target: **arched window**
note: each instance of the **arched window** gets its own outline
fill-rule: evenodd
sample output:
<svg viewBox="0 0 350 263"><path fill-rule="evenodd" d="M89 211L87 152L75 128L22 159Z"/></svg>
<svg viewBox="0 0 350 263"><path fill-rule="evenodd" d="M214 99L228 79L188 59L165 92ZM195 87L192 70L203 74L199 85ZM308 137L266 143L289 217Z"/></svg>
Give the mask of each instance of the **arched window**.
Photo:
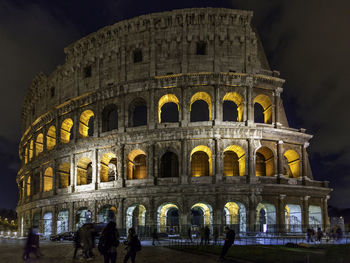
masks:
<svg viewBox="0 0 350 263"><path fill-rule="evenodd" d="M100 177L100 181L102 182L106 182L113 181L117 179L117 162L116 155L113 153L107 153L103 155L101 159Z"/></svg>
<svg viewBox="0 0 350 263"><path fill-rule="evenodd" d="M38 156L42 151L43 153L43 134L42 133L38 134L38 135L36 139L35 150L36 148L35 155Z"/></svg>
<svg viewBox="0 0 350 263"><path fill-rule="evenodd" d="M48 130L46 138L46 146L47 150L51 150L55 147L56 143L56 130L55 126L50 126L50 128Z"/></svg>
<svg viewBox="0 0 350 263"><path fill-rule="evenodd" d="M161 158L161 163L160 176L161 178L172 177L178 177L179 175L179 166L178 157L175 153L171 152L165 152Z"/></svg>
<svg viewBox="0 0 350 263"><path fill-rule="evenodd" d="M264 146L260 148L259 148L257 152L256 153L256 176L272 176L275 174L274 161L274 155L272 151L268 148Z"/></svg>
<svg viewBox="0 0 350 263"><path fill-rule="evenodd" d="M94 114L91 110L87 110L83 112L80 117L79 130L80 136L84 138L84 137L88 137L93 136L94 130Z"/></svg>
<svg viewBox="0 0 350 263"><path fill-rule="evenodd" d="M254 112L255 116L254 117L254 121L257 122L269 124L273 123L272 122L272 104L270 99L268 96L260 94L254 99ZM263 116L263 122L262 119L262 114Z"/></svg>
<svg viewBox="0 0 350 263"><path fill-rule="evenodd" d="M192 97L190 103L190 121L192 122L205 121L210 121L211 119L211 110L212 106L211 105L211 99L209 94L205 92L196 92Z"/></svg>
<svg viewBox="0 0 350 263"><path fill-rule="evenodd" d="M296 178L300 177L300 159L298 153L293 150L287 150L284 154L285 161L284 170L284 175L285 175L289 178Z"/></svg>
<svg viewBox="0 0 350 263"><path fill-rule="evenodd" d="M63 164L59 165L58 171L59 179L59 188L67 188L70 184L70 163L61 163Z"/></svg>
<svg viewBox="0 0 350 263"><path fill-rule="evenodd" d="M53 187L53 169L50 167L49 167L45 170L44 175L44 181L43 190L44 192L51 191Z"/></svg>
<svg viewBox="0 0 350 263"><path fill-rule="evenodd" d="M70 142L73 138L73 131L72 126L73 128L73 122L71 118L67 118L62 122L61 129L61 141L62 143L66 143Z"/></svg>
<svg viewBox="0 0 350 263"><path fill-rule="evenodd" d="M112 131L113 130L118 129L118 111L117 106L113 104L109 104L103 109L102 114L102 132Z"/></svg>
<svg viewBox="0 0 350 263"><path fill-rule="evenodd" d="M129 153L127 162L128 168L128 178L129 180L136 179L146 179L147 177L147 171L146 156L145 152L139 149L136 149Z"/></svg>
<svg viewBox="0 0 350 263"><path fill-rule="evenodd" d="M137 98L130 104L129 113L129 126L131 127L135 127L140 126L147 125L147 105L145 100L141 98Z"/></svg>
<svg viewBox="0 0 350 263"><path fill-rule="evenodd" d="M259 228L258 230L261 232L274 232L276 228L276 209L274 205L273 204L265 203L259 203L256 209L256 223Z"/></svg>
<svg viewBox="0 0 350 263"><path fill-rule="evenodd" d="M243 119L243 111L244 107L243 100L242 96L235 92L228 92L230 93L226 93L223 99L223 121L234 121L241 122Z"/></svg>
<svg viewBox="0 0 350 263"><path fill-rule="evenodd" d="M81 185L90 184L92 181L92 163L90 159L86 157L82 157L78 163L77 168L77 185Z"/></svg>
<svg viewBox="0 0 350 263"><path fill-rule="evenodd" d="M243 149L240 146L236 145L232 145L228 147L227 147L224 152L224 175L227 176L244 176L245 174L245 153Z"/></svg>
<svg viewBox="0 0 350 263"><path fill-rule="evenodd" d="M173 94L166 94L159 99L158 106L158 119L159 123L170 122L178 122L179 118L179 101L177 97Z"/></svg>
<svg viewBox="0 0 350 263"><path fill-rule="evenodd" d="M194 177L207 176L211 176L212 174L212 163L211 158L212 160L212 155L210 150L207 146L201 145L194 148L191 153L191 161L190 159L191 167L191 176Z"/></svg>
<svg viewBox="0 0 350 263"><path fill-rule="evenodd" d="M158 207L157 212L157 223L158 231L164 233L168 233L172 231L175 231L175 233L178 233L179 227L179 210L178 208L175 204L167 203Z"/></svg>

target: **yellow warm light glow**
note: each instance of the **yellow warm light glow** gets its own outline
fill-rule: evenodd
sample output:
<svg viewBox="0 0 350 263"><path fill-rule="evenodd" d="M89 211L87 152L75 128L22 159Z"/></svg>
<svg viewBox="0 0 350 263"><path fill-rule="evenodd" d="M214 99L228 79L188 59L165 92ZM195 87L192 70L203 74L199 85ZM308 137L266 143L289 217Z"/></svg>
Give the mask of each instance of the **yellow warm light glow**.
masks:
<svg viewBox="0 0 350 263"><path fill-rule="evenodd" d="M230 93L226 93L223 99L223 101L230 101L234 102L237 106L238 115L237 117L237 121L240 122L243 120L243 116L244 104L243 105L244 100L243 100L242 96L235 92L228 92Z"/></svg>
<svg viewBox="0 0 350 263"><path fill-rule="evenodd" d="M274 160L274 156L272 151L267 147L263 146L264 147L259 148L257 152L263 155L265 159L265 169L266 167L265 174L267 176L273 176L275 173ZM262 176L262 174L259 174L257 170L256 172L256 176Z"/></svg>
<svg viewBox="0 0 350 263"><path fill-rule="evenodd" d="M44 181L43 190L44 192L51 191L53 186L53 169L50 167L46 169L44 173Z"/></svg>
<svg viewBox="0 0 350 263"><path fill-rule="evenodd" d="M27 196L30 196L31 194L31 176L28 176L27 179L26 184L27 190L26 188L27 192Z"/></svg>
<svg viewBox="0 0 350 263"><path fill-rule="evenodd" d="M67 188L69 186L70 176L70 163L63 163L61 164L60 164L58 169L59 181L59 188Z"/></svg>
<svg viewBox="0 0 350 263"><path fill-rule="evenodd" d="M113 153L107 153L103 155L101 159L100 172L100 178L101 182L108 182L108 178L109 166L108 166L111 160L111 159L116 158L116 155Z"/></svg>
<svg viewBox="0 0 350 263"><path fill-rule="evenodd" d="M263 107L264 111L263 113L264 115L264 123L269 124L273 123L272 122L272 104L270 99L268 96L260 94L261 95L256 96L254 100L254 103L258 103L259 104Z"/></svg>
<svg viewBox="0 0 350 263"><path fill-rule="evenodd" d="M238 218L239 212L239 206L234 202L229 202L227 203L226 203L225 207L229 213L229 224L238 224L239 222Z"/></svg>
<svg viewBox="0 0 350 263"><path fill-rule="evenodd" d="M36 148L35 155L38 156L42 151L43 153L43 135L41 132L37 137L35 147Z"/></svg>
<svg viewBox="0 0 350 263"><path fill-rule="evenodd" d="M91 162L91 160L90 159L86 157L82 157L79 161L77 165L77 185L82 185L87 184L87 174L88 166Z"/></svg>
<svg viewBox="0 0 350 263"><path fill-rule="evenodd" d="M90 118L94 116L94 113L90 110L86 110L81 114L79 126L79 132L82 138L83 137L88 137L89 123Z"/></svg>
<svg viewBox="0 0 350 263"><path fill-rule="evenodd" d="M139 164L134 162L135 158L136 158L143 155L146 156L146 154L143 150L139 149L135 149L129 153L127 162L128 168L128 178L129 180L134 179L143 179L147 178L147 166L145 167L141 167L142 172L141 170L139 177L137 178L135 178L135 170L137 165L139 165Z"/></svg>
<svg viewBox="0 0 350 263"><path fill-rule="evenodd" d="M192 161L192 155L196 152L197 152L201 151L206 153L208 157L209 165L209 176L212 176L212 154L210 148L204 145L200 145L196 147L191 151L190 159L191 157L190 161ZM198 177L203 176L200 174L191 174L192 177Z"/></svg>
<svg viewBox="0 0 350 263"><path fill-rule="evenodd" d="M288 164L290 171L291 175L293 178L297 178L300 177L300 162L299 155L293 150L288 150L284 153L284 157L288 160Z"/></svg>
<svg viewBox="0 0 350 263"><path fill-rule="evenodd" d="M228 146L224 151L224 152L231 151L237 154L238 158L239 168L239 174L240 176L244 176L245 174L245 153L243 149L240 146L236 145L230 145L232 146Z"/></svg>
<svg viewBox="0 0 350 263"><path fill-rule="evenodd" d="M33 151L34 143L33 138L31 141L30 139L29 153L29 160L32 160L33 156Z"/></svg>
<svg viewBox="0 0 350 263"><path fill-rule="evenodd" d="M161 122L161 110L164 104L169 103L175 103L177 106L179 111L179 101L177 97L173 94L167 94L163 96L159 99L158 106L158 119L160 124Z"/></svg>
<svg viewBox="0 0 350 263"><path fill-rule="evenodd" d="M47 133L46 140L46 144L47 150L51 150L55 147L56 143L56 130L55 126L50 126L50 127Z"/></svg>
<svg viewBox="0 0 350 263"><path fill-rule="evenodd" d="M164 232L166 231L167 221L167 215L168 211L172 208L174 208L178 209L178 207L174 204L166 204L162 206L159 212L159 217L160 223L159 221L160 227L160 232Z"/></svg>
<svg viewBox="0 0 350 263"><path fill-rule="evenodd" d="M290 225L290 209L287 204L285 207L285 223L286 225Z"/></svg>
<svg viewBox="0 0 350 263"><path fill-rule="evenodd" d="M73 123L72 119L68 118L62 122L61 129L61 142L64 143L68 143L70 140L71 132L72 126L73 128Z"/></svg>
<svg viewBox="0 0 350 263"><path fill-rule="evenodd" d="M192 104L198 100L202 100L206 102L208 104L209 114L209 120L212 120L212 107L211 98L209 94L205 92L196 92L192 97L190 103L190 109L191 111Z"/></svg>
<svg viewBox="0 0 350 263"><path fill-rule="evenodd" d="M209 226L211 223L211 209L207 204L201 203L197 203L195 204L190 208L192 209L197 207L201 209L204 215L204 224L205 226Z"/></svg>
<svg viewBox="0 0 350 263"><path fill-rule="evenodd" d="M28 146L25 146L25 154L24 159L26 165L28 161Z"/></svg>

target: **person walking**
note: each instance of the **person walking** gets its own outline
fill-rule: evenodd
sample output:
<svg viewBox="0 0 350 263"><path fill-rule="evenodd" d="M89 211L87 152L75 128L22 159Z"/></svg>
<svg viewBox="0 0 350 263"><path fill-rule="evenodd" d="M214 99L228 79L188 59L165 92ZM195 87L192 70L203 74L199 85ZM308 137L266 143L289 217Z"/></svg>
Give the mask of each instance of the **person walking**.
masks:
<svg viewBox="0 0 350 263"><path fill-rule="evenodd" d="M152 245L155 246L156 244L157 242L159 246L160 244L160 240L159 242L158 236L157 229L154 229L154 230L152 234Z"/></svg>
<svg viewBox="0 0 350 263"><path fill-rule="evenodd" d="M94 228L92 223L87 223L83 225L79 230L80 241L82 246L84 257L87 260L92 260L94 256L92 250L94 246L94 237L93 239L94 233Z"/></svg>
<svg viewBox="0 0 350 263"><path fill-rule="evenodd" d="M134 229L133 227L128 230L128 234L127 241L126 241L123 243L128 246L125 248L127 249L127 253L124 258L124 263L127 263L130 257L132 263L135 263L136 257L136 253L141 250L141 243L136 234L135 227Z"/></svg>
<svg viewBox="0 0 350 263"><path fill-rule="evenodd" d="M226 253L227 253L230 247L234 244L235 236L235 231L231 229L227 226L225 228L226 236L224 240L225 240L219 260L222 261L224 261Z"/></svg>
<svg viewBox="0 0 350 263"><path fill-rule="evenodd" d="M26 260L30 258L30 253L34 253L37 258L39 258L39 256L38 252L39 246L38 235L34 232L33 228L29 228L28 233L28 235L26 243L22 257L23 260Z"/></svg>
<svg viewBox="0 0 350 263"><path fill-rule="evenodd" d="M100 252L104 257L104 263L116 263L117 257L117 248L119 245L119 233L116 227L116 223L112 221L107 224L107 225L103 230L99 241L98 248Z"/></svg>
<svg viewBox="0 0 350 263"><path fill-rule="evenodd" d="M205 226L204 231L204 243L205 245L209 245L210 234L210 230L208 226Z"/></svg>
<svg viewBox="0 0 350 263"><path fill-rule="evenodd" d="M323 233L320 227L319 228L318 226L316 235L317 237L317 241L321 243L322 237L323 237Z"/></svg>

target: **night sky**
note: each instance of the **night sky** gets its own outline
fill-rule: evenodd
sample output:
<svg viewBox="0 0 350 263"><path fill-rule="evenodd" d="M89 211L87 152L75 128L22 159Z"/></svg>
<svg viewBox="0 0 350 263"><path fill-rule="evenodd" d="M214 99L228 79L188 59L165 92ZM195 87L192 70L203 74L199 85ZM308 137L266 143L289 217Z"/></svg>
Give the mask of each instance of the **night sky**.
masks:
<svg viewBox="0 0 350 263"><path fill-rule="evenodd" d="M350 2L346 0L327 1L323 0L294 0L290 1L276 0L234 1L178 0L174 1L128 0L119 1L69 0L54 1L16 0L0 0L0 87L1 91L0 102L1 119L0 138L0 208L15 208L18 197L18 192L15 179L20 165L18 155L18 144L21 134L21 122L20 117L22 101L33 77L41 71L48 74L64 61L64 47L86 35L93 32L106 25L113 24L121 20L148 13L190 7L223 7L254 10L253 22L259 33L272 70L281 71L281 78L286 79L283 96L284 104L290 126L296 128L304 128L314 136L308 149L315 180L328 180L334 191L331 195L330 204L341 208L350 207L350 142L348 138L350 127L349 115L350 97Z"/></svg>

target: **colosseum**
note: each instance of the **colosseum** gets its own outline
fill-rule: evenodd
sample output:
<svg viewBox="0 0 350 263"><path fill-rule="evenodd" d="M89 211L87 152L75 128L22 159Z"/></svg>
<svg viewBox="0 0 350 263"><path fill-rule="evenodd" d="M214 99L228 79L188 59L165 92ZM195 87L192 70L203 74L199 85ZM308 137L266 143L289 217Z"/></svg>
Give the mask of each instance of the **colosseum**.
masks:
<svg viewBox="0 0 350 263"><path fill-rule="evenodd" d="M143 15L105 27L73 43L64 49L66 62L49 75L41 73L34 78L23 103L22 118L23 135L19 145L19 154L22 164L17 176L19 191L18 213L20 234L24 235L28 227L32 226L45 235L73 231L86 222L106 222L115 220L119 229L123 230L135 225L139 233L146 235L152 229L157 228L159 232L184 234L191 227L232 225L240 234L282 232L287 233L304 231L310 225L326 228L328 224L327 201L330 190L328 182L314 181L308 158L307 148L312 137L302 129L289 128L281 97L284 81L279 76L279 71L271 71L258 35L251 23L253 12L218 8L195 8Z"/></svg>

